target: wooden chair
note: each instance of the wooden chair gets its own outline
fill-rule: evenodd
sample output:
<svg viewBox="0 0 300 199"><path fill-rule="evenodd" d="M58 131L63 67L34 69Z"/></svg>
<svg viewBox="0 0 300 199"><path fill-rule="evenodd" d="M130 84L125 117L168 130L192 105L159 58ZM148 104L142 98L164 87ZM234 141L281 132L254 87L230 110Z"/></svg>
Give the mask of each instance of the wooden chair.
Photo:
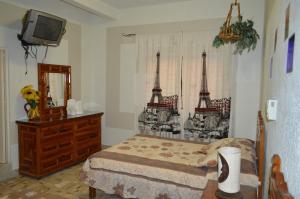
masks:
<svg viewBox="0 0 300 199"><path fill-rule="evenodd" d="M278 155L274 155L272 159L272 164L269 182L269 186L268 197L270 199L294 199L294 197L289 194L287 182L286 184L283 173L281 171L281 160L279 156Z"/></svg>

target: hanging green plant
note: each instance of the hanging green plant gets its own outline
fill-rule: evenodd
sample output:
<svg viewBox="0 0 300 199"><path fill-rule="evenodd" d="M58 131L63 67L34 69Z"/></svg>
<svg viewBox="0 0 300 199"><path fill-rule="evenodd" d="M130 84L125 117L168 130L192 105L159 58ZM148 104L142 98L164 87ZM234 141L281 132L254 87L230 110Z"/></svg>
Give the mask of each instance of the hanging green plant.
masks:
<svg viewBox="0 0 300 199"><path fill-rule="evenodd" d="M242 54L245 49L248 49L248 52L255 49L257 45L257 41L261 38L257 32L253 27L255 23L251 20L244 21L238 20L238 21L230 25L230 29L231 29L233 34L239 36L239 38L233 40L222 38L218 34L215 38L213 42L213 46L217 48L226 44L235 44L235 49L234 54L238 54L236 53ZM225 23L224 25L221 29L225 27L226 25Z"/></svg>
<svg viewBox="0 0 300 199"><path fill-rule="evenodd" d="M235 0L235 3L232 3L226 20L224 24L222 25L220 29L220 33L216 36L213 42L213 46L217 48L226 44L235 44L235 49L234 54L238 54L236 53L242 54L245 49L248 49L248 52L255 49L257 45L257 41L261 38L257 32L253 27L255 23L251 20L249 20L243 21L240 12L240 3L239 3ZM232 24L231 23L233 7L237 6L238 12L238 21Z"/></svg>

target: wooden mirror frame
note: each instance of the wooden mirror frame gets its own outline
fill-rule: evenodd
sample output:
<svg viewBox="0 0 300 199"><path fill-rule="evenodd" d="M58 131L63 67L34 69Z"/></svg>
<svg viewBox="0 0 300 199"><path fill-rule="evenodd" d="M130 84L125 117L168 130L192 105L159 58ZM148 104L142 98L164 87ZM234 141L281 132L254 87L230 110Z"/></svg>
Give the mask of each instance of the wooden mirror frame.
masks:
<svg viewBox="0 0 300 199"><path fill-rule="evenodd" d="M67 100L71 98L71 66L65 65L43 64L39 63L38 66L38 84L40 95L40 101L39 105L40 117L41 120L46 120L65 117L67 116L67 109L66 111L67 104ZM47 85L46 74L48 74L49 73L60 73L65 74L65 78L64 99L64 106L56 107L48 107L47 104Z"/></svg>

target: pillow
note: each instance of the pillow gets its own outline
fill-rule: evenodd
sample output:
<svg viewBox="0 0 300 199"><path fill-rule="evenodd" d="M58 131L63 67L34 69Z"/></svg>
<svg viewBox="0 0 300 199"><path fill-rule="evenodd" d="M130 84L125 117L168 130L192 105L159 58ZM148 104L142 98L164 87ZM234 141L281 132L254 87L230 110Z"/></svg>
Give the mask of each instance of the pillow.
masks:
<svg viewBox="0 0 300 199"><path fill-rule="evenodd" d="M217 166L217 149L216 152L212 153L208 153L204 158L200 158L197 163L197 166L200 167L213 167Z"/></svg>
<svg viewBox="0 0 300 199"><path fill-rule="evenodd" d="M230 143L235 139L233 138L225 138L209 144L208 147L207 154L204 158L200 158L197 163L198 163L198 166L201 167L207 166L208 167L213 167L217 166L217 159L218 149Z"/></svg>
<svg viewBox="0 0 300 199"><path fill-rule="evenodd" d="M218 149L222 147L233 147L240 148L242 153L241 155L242 159L248 160L254 163L255 163L256 155L254 146L254 142L248 139L238 138L224 138L226 139L219 140L210 144L209 145L209 149L207 150L207 154L205 157L198 160L198 166L201 167L205 167L203 166L209 167L213 167L217 166Z"/></svg>
<svg viewBox="0 0 300 199"><path fill-rule="evenodd" d="M255 142L251 140L242 138L237 138L232 141L232 142L227 144L226 146L230 147L234 147L242 149L241 150L242 159L247 160L253 163L257 162L256 161L256 157Z"/></svg>
<svg viewBox="0 0 300 199"><path fill-rule="evenodd" d="M217 141L210 143L208 147L209 147L208 152L208 153L213 152L222 147L223 146L224 146L230 143L235 139L233 138L223 138L225 139L221 139Z"/></svg>
<svg viewBox="0 0 300 199"><path fill-rule="evenodd" d="M249 139L243 138L236 138L235 141L236 142L242 145L250 147L255 147L255 141Z"/></svg>

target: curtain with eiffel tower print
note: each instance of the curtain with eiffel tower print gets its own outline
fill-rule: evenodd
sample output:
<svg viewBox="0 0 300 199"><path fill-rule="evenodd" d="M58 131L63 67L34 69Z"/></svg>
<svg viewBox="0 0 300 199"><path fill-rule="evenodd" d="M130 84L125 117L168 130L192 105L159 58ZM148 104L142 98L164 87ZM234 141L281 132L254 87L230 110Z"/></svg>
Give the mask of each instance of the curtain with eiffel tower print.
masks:
<svg viewBox="0 0 300 199"><path fill-rule="evenodd" d="M137 35L136 39L137 47L137 70L140 75L138 103L139 117L139 130L143 133L181 138L201 140L212 140L216 138L222 138L228 135L230 119L230 109L232 76L232 52L230 47L226 47L217 49L211 47L211 42L213 39L213 31L203 31L199 32L194 32L162 34L157 34ZM222 110L222 113L207 115L199 114L199 108L210 108L216 106L212 110ZM205 49L206 57L202 56ZM202 65L205 63L205 71Z"/></svg>
<svg viewBox="0 0 300 199"><path fill-rule="evenodd" d="M137 64L139 69L139 73L144 74L140 93L143 98L141 101L141 109L143 110L138 119L139 125L139 130L144 133L161 136L175 136L179 137L181 132L181 119L178 110L178 96L180 91L178 83L179 74L177 70L180 66L181 42L181 34L177 33L172 34L150 35L137 35Z"/></svg>

